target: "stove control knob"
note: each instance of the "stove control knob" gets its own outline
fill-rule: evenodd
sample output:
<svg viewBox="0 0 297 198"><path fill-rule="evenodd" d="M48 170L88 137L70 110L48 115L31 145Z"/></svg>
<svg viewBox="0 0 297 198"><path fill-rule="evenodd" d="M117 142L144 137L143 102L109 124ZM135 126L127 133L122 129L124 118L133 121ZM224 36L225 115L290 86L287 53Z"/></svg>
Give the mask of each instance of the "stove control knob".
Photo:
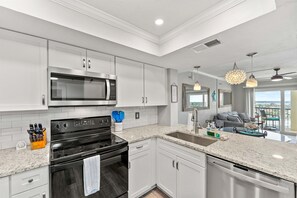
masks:
<svg viewBox="0 0 297 198"><path fill-rule="evenodd" d="M64 123L63 126L65 128L68 126L67 123Z"/></svg>
<svg viewBox="0 0 297 198"><path fill-rule="evenodd" d="M105 119L105 123L108 123L108 119Z"/></svg>
<svg viewBox="0 0 297 198"><path fill-rule="evenodd" d="M58 125L57 123L56 128L59 129L60 127L59 123Z"/></svg>

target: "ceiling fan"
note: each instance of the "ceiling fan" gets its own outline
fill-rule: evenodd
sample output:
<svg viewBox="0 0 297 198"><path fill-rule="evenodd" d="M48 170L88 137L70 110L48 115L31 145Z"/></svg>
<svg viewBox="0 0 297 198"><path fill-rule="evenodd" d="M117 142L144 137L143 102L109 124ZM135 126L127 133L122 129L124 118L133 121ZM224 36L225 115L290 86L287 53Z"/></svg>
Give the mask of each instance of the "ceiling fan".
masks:
<svg viewBox="0 0 297 198"><path fill-rule="evenodd" d="M288 79L289 80L293 78L289 76L288 75L292 74L297 73L297 72L291 72L280 74L278 74L278 73L280 69L281 68L276 68L272 69L277 73L275 75L271 77L271 81L280 81L284 79Z"/></svg>

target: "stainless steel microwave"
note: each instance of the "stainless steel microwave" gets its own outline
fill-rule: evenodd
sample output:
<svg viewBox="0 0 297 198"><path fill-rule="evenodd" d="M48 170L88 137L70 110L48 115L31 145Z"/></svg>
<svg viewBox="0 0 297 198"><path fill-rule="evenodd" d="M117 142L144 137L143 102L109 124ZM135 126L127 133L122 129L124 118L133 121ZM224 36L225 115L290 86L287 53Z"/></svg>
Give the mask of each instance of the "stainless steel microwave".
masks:
<svg viewBox="0 0 297 198"><path fill-rule="evenodd" d="M116 75L105 74L71 69L53 67L49 67L48 72L48 79L49 81L48 86L49 94L48 92L49 100L49 106L81 106L104 105L116 105Z"/></svg>

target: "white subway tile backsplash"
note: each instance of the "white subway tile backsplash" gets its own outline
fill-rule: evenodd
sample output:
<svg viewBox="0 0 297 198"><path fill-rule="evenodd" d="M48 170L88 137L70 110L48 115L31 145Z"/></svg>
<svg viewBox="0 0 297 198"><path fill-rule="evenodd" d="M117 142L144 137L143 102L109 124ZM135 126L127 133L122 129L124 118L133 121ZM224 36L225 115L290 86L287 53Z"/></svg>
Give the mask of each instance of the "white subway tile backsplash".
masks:
<svg viewBox="0 0 297 198"><path fill-rule="evenodd" d="M38 111L22 112L10 112L0 113L0 149L4 149L14 147L19 140L24 140L29 144L29 140L27 132L30 123L42 123L47 129L47 137L50 138L50 120L61 119L87 117L110 115L113 110L120 110L125 112L125 118L123 122L123 128L129 128L147 125L152 124L156 124L158 121L158 112L157 107L127 107L123 108L99 106L100 107L72 107L50 108L47 110ZM135 112L140 112L140 119L135 120Z"/></svg>

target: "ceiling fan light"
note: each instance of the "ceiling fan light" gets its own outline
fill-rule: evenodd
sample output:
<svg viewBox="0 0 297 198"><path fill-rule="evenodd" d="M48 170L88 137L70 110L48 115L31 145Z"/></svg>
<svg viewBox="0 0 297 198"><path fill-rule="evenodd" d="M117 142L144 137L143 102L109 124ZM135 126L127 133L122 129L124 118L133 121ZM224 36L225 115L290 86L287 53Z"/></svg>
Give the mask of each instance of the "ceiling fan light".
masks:
<svg viewBox="0 0 297 198"><path fill-rule="evenodd" d="M282 81L283 79L284 78L280 75L276 75L272 77L271 76L271 81L277 82L278 81Z"/></svg>
<svg viewBox="0 0 297 198"><path fill-rule="evenodd" d="M195 91L197 91L201 90L201 86L199 82L197 81L196 81L193 87L194 92Z"/></svg>
<svg viewBox="0 0 297 198"><path fill-rule="evenodd" d="M251 74L249 78L246 82L246 87L251 88L257 87L258 86L258 82L253 74Z"/></svg>

